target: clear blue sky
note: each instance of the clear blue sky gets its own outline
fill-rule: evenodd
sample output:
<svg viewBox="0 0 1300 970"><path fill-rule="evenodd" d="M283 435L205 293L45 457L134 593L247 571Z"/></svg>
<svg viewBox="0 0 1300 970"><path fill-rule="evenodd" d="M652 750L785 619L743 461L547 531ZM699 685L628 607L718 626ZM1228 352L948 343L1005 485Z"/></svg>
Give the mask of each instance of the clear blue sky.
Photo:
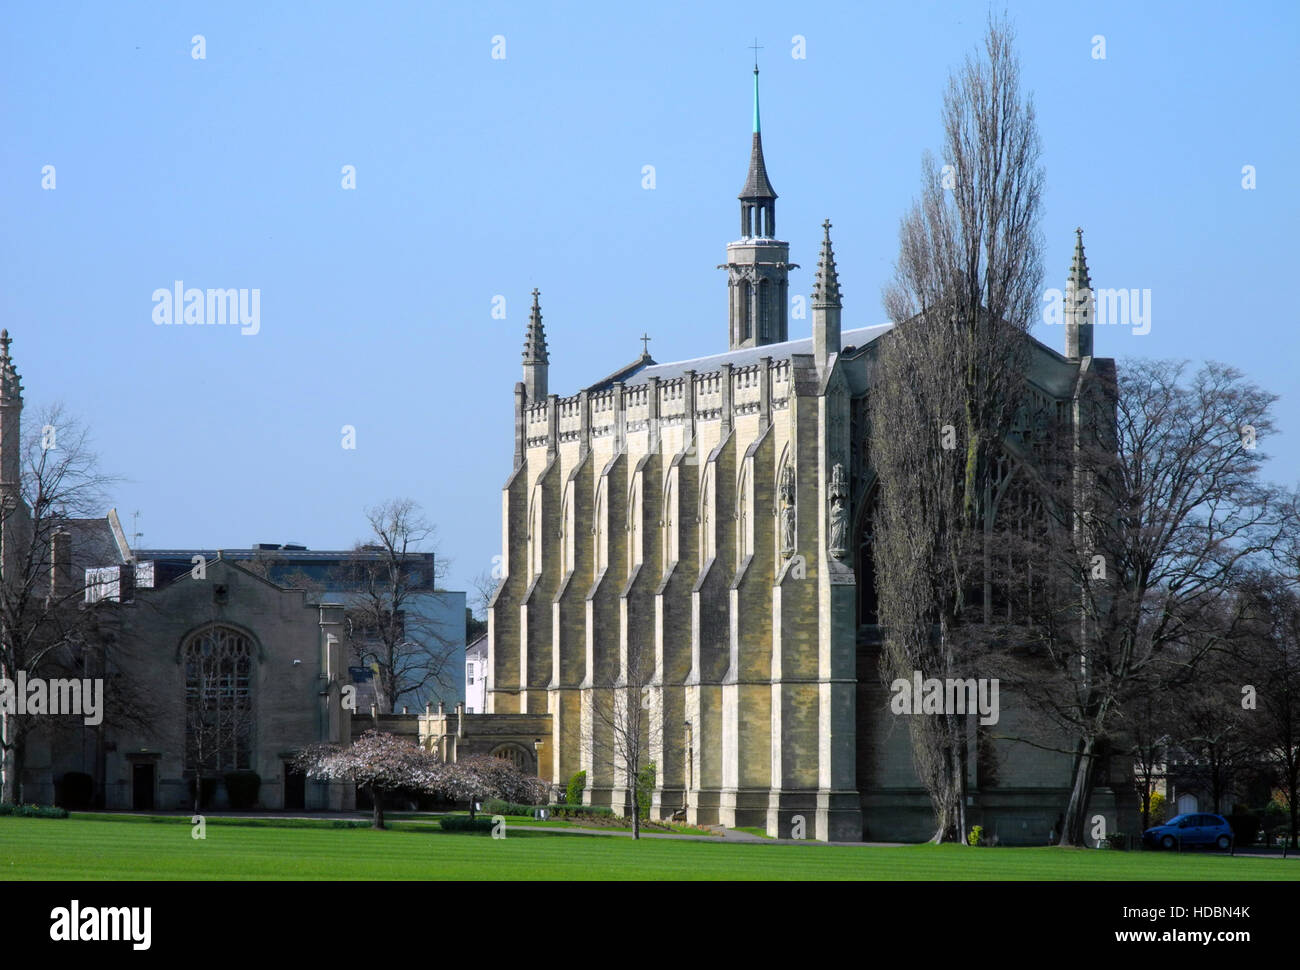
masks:
<svg viewBox="0 0 1300 970"><path fill-rule="evenodd" d="M751 42L760 42L767 169L780 196L777 224L797 263L790 292L809 291L822 218L832 218L848 328L884 322L881 295L896 253L898 221L919 186L921 152L940 148L939 104L948 73L982 37L986 3L804 4L302 3L7 4L0 16L0 320L10 331L30 410L57 399L90 423L105 467L126 477L114 499L127 524L137 509L146 547L297 541L315 548L343 548L363 534L363 507L396 494L416 498L438 524L453 588L462 588L500 552L500 489L512 465L512 403L531 287L541 287L554 392L568 394L637 356L644 330L659 361L726 349L725 244L734 237L750 138ZM1151 333L1101 328L1098 355L1223 359L1279 395L1280 437L1264 441L1270 479L1300 481L1296 268L1300 260L1300 15L1291 1L1256 4L1011 3L1026 84L1037 100L1048 181L1043 227L1048 241L1046 286L1063 286L1076 224L1083 225L1094 285L1152 290ZM152 292L179 279L191 286L261 289L261 330L154 326ZM341 189L341 166L356 165L357 189ZM357 449L340 447L342 425L357 427ZM1040 327L1036 335L1060 350L1062 331ZM642 165L656 166L657 188L642 189ZM1240 186L1245 164L1257 166L1257 189ZM206 60L191 58L192 35L205 36ZM41 189L42 166L55 165L56 189ZM495 295L507 297L507 319L490 316ZM793 35L806 37L806 60L791 57ZM506 37L506 59L491 58L493 35ZM1106 37L1106 60L1092 58L1095 34Z"/></svg>

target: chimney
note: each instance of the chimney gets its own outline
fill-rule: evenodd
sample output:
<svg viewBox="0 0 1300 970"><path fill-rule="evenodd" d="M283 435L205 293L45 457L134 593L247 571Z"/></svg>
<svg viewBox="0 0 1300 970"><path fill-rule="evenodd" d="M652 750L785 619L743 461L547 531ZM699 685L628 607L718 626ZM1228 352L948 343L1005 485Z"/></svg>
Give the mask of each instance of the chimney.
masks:
<svg viewBox="0 0 1300 970"><path fill-rule="evenodd" d="M54 534L51 540L51 566L50 585L51 595L56 598L68 595L72 587L71 552L71 533L61 530Z"/></svg>

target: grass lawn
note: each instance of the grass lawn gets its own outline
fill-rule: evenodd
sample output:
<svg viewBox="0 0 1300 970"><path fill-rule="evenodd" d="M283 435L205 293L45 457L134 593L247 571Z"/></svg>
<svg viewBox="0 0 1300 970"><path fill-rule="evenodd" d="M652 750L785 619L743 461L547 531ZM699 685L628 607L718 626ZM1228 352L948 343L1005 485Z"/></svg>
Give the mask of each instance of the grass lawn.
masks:
<svg viewBox="0 0 1300 970"><path fill-rule="evenodd" d="M120 880L127 879L547 879L836 880L871 879L919 880L1012 879L1300 880L1300 862L1229 857L1215 853L1164 854L1042 848L970 849L958 846L875 847L646 840L571 834L520 827L509 828L507 838L445 833L428 824L399 821L391 831L345 828L330 820L312 823L266 820L272 824L224 824L209 818L206 841L193 840L188 819L152 821L138 818L81 816L63 820L0 817L0 879Z"/></svg>

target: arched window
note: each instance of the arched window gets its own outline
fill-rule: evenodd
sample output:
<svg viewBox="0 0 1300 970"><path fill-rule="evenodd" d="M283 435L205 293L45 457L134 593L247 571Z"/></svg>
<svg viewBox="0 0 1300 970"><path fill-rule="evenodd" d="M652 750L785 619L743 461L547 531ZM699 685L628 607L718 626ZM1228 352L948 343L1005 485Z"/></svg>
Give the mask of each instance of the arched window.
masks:
<svg viewBox="0 0 1300 970"><path fill-rule="evenodd" d="M497 747L492 753L493 757L510 762L517 769L522 772L528 771L530 767L530 759L523 749L513 743Z"/></svg>
<svg viewBox="0 0 1300 970"><path fill-rule="evenodd" d="M742 340L749 340L752 336L751 301L751 285L748 280L741 280L739 287L739 302L740 334Z"/></svg>
<svg viewBox="0 0 1300 970"><path fill-rule="evenodd" d="M186 768L222 771L249 769L252 765L253 712L252 691L254 648L247 636L229 627L213 625L192 634L184 644L181 653L185 667L186 713Z"/></svg>

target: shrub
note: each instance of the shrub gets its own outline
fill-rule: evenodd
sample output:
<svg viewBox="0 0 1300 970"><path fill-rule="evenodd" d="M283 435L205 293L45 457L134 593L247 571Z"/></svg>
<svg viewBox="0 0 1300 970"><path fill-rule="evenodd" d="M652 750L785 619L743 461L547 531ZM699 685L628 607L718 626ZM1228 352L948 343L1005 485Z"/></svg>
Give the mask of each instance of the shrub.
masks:
<svg viewBox="0 0 1300 970"><path fill-rule="evenodd" d="M1149 800L1149 808L1150 826L1162 825L1166 820L1167 808L1165 796L1159 792L1151 792Z"/></svg>
<svg viewBox="0 0 1300 970"><path fill-rule="evenodd" d="M260 776L255 772L247 770L225 773L224 779L231 809L239 811L249 810L257 803L260 784Z"/></svg>
<svg viewBox="0 0 1300 970"><path fill-rule="evenodd" d="M638 816L643 820L648 819L650 811L655 783L656 767L652 760L646 764L638 774L636 798Z"/></svg>
<svg viewBox="0 0 1300 970"><path fill-rule="evenodd" d="M82 772L68 772L63 775L60 785L60 796L57 801L60 806L72 810L83 810L90 807L93 799L93 780L90 775Z"/></svg>
<svg viewBox="0 0 1300 970"><path fill-rule="evenodd" d="M440 818L438 822L441 829L448 832L465 832L485 834L490 834L495 824L491 818L476 818L472 819L466 816L453 815Z"/></svg>
<svg viewBox="0 0 1300 970"><path fill-rule="evenodd" d="M64 808L52 806L44 806L25 804L17 805L10 803L0 803L0 816L7 816L33 818L62 819L69 816L68 811Z"/></svg>
<svg viewBox="0 0 1300 970"><path fill-rule="evenodd" d="M547 806L548 814L553 817L566 817L571 818L594 817L610 818L615 817L614 811L609 807L560 804Z"/></svg>
<svg viewBox="0 0 1300 970"><path fill-rule="evenodd" d="M482 803L482 812L492 815L498 815L535 817L540 806L530 805L498 799L488 799Z"/></svg>
<svg viewBox="0 0 1300 970"><path fill-rule="evenodd" d="M587 773L583 770L575 773L570 779L566 788L566 793L565 804L572 806L581 804L583 791L585 790L587 778Z"/></svg>
<svg viewBox="0 0 1300 970"><path fill-rule="evenodd" d="M1128 849L1128 836L1123 833L1116 832L1107 836L1105 840L1108 849L1122 851Z"/></svg>
<svg viewBox="0 0 1300 970"><path fill-rule="evenodd" d="M1261 825L1260 816L1244 812L1239 812L1226 817L1232 830L1234 842L1239 847L1249 846L1255 844Z"/></svg>
<svg viewBox="0 0 1300 970"><path fill-rule="evenodd" d="M967 841L970 846L978 846L983 844L983 826L976 825L971 830L968 836Z"/></svg>

